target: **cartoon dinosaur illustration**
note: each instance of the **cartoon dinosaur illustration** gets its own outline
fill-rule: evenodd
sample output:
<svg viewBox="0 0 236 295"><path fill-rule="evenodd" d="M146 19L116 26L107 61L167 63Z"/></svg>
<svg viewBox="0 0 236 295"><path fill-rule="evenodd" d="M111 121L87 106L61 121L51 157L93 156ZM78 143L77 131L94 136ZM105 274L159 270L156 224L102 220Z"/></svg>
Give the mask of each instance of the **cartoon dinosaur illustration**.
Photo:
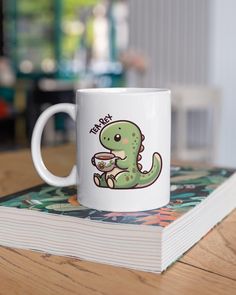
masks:
<svg viewBox="0 0 236 295"><path fill-rule="evenodd" d="M145 138L140 129L136 124L130 121L121 120L112 122L105 126L100 132L99 139L102 145L111 152L107 155L115 156L115 164L111 171L107 171L101 174L95 173L93 178L96 185L100 187L108 187L114 189L133 189L146 187L154 183L158 178L162 169L162 159L160 154L156 152L153 154L152 161L152 166L150 171L141 171L142 165L138 162L143 158L140 154L144 149L142 142ZM95 164L95 155L92 159L93 166Z"/></svg>

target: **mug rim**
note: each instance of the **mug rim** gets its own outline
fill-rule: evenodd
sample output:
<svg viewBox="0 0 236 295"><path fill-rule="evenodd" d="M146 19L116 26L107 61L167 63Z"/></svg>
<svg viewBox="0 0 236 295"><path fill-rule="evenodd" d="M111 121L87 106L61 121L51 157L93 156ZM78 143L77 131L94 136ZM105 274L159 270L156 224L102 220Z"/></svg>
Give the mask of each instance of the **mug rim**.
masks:
<svg viewBox="0 0 236 295"><path fill-rule="evenodd" d="M111 94L115 95L130 94L143 94L166 93L171 93L170 89L165 88L161 88L137 87L109 87L107 88L92 88L78 89L76 90L77 94Z"/></svg>

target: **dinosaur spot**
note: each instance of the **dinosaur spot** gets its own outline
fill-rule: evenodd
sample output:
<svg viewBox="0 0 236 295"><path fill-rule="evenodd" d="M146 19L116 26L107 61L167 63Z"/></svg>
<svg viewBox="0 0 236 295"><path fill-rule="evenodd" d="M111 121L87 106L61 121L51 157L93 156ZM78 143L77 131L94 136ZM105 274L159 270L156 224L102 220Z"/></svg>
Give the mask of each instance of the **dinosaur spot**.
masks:
<svg viewBox="0 0 236 295"><path fill-rule="evenodd" d="M131 175L130 178L133 179L133 175Z"/></svg>
<svg viewBox="0 0 236 295"><path fill-rule="evenodd" d="M104 141L106 138L107 137L104 137Z"/></svg>
<svg viewBox="0 0 236 295"><path fill-rule="evenodd" d="M120 130L121 130L121 127L117 128Z"/></svg>
<svg viewBox="0 0 236 295"><path fill-rule="evenodd" d="M126 181L129 181L129 176L126 176Z"/></svg>
<svg viewBox="0 0 236 295"><path fill-rule="evenodd" d="M111 138L106 139L109 141L110 139Z"/></svg>
<svg viewBox="0 0 236 295"><path fill-rule="evenodd" d="M136 134L134 133L132 133L133 138Z"/></svg>
<svg viewBox="0 0 236 295"><path fill-rule="evenodd" d="M133 149L135 149L135 146L133 146Z"/></svg>

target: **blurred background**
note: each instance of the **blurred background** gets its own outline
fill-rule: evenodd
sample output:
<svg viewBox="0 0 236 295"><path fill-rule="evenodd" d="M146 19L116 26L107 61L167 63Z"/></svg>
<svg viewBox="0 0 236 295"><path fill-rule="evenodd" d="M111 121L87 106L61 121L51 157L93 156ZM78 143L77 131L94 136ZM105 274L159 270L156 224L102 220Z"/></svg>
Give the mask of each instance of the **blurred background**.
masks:
<svg viewBox="0 0 236 295"><path fill-rule="evenodd" d="M187 161L209 162L215 165L236 166L236 83L235 79L236 59L236 20L235 16L236 0L151 0L147 1L137 0L0 0L0 151L11 150L29 147L33 127L40 113L50 105L62 102L74 102L75 89L93 87L169 87L172 91L172 158ZM53 145L75 141L74 123L64 114L59 114L48 122L43 138L43 145Z"/></svg>

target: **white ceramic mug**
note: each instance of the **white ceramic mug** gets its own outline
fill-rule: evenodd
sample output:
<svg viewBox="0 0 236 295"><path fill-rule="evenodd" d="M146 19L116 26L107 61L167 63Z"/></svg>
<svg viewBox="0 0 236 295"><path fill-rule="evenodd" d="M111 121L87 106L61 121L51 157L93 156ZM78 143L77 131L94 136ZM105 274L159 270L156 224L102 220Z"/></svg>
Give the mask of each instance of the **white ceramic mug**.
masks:
<svg viewBox="0 0 236 295"><path fill-rule="evenodd" d="M42 179L50 185L61 186L78 185L78 201L85 206L100 210L129 212L153 209L166 205L169 201L170 195L170 134L171 110L170 91L165 89L139 88L109 88L105 89L86 89L77 91L76 104L63 103L51 106L41 114L35 126L32 138L32 156L35 167ZM45 166L42 159L40 143L43 129L48 119L57 112L64 112L69 114L76 124L77 144L77 163L68 177L59 177L52 174Z"/></svg>

